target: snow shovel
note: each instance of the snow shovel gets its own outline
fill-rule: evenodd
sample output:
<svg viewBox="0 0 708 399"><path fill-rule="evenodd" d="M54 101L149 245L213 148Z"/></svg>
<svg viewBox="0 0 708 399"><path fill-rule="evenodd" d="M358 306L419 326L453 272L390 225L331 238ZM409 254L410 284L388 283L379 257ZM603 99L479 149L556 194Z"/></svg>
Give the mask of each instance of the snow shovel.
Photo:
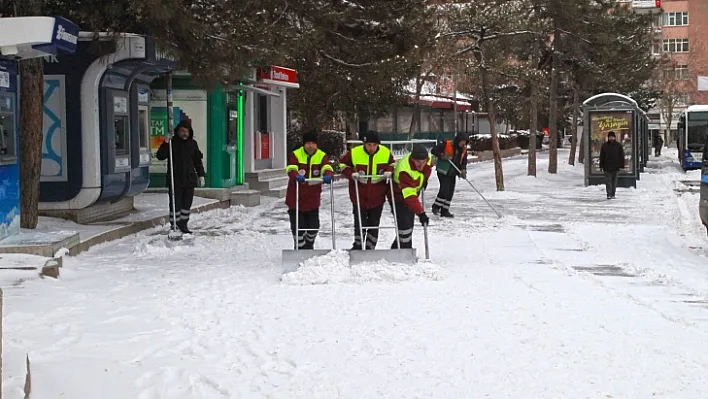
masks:
<svg viewBox="0 0 708 399"><path fill-rule="evenodd" d="M493 211L497 216L498 218L502 218L501 214L491 205L488 201L476 188L467 178L463 178L477 193ZM461 176L461 172L459 168L451 161L449 161L449 162Z"/></svg>
<svg viewBox="0 0 708 399"><path fill-rule="evenodd" d="M363 226L361 207L359 192L359 183L355 182L355 187L357 210L359 218L359 231L361 239L362 249L350 251L350 265L366 262L374 262L383 260L392 263L398 263L413 264L417 261L415 248L401 248L398 238L399 231L398 227L396 210L394 204L393 209L394 226ZM369 229L395 229L397 249L366 250L366 237L363 232ZM391 192L391 198L394 199L393 183L393 179L388 179ZM380 177L382 176L369 175L360 175L360 178L366 179Z"/></svg>
<svg viewBox="0 0 708 399"><path fill-rule="evenodd" d="M317 229L300 229L299 222L299 214L300 184L323 184L322 178L305 179L305 182L295 182L296 192L295 227L296 235L295 239L297 242L294 249L282 250L282 256L283 274L296 271L303 262L313 257L325 255L336 249L335 230L334 201L334 193L333 184L330 184L330 198L332 249L299 249L299 240L300 232L314 231Z"/></svg>

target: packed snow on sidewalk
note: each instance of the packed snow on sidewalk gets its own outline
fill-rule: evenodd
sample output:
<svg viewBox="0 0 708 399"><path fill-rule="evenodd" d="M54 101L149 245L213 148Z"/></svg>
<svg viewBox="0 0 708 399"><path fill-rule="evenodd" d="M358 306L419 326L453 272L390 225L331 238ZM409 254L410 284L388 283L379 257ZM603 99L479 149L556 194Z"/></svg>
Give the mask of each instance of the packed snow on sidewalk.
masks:
<svg viewBox="0 0 708 399"><path fill-rule="evenodd" d="M469 186L460 179L453 203L454 220L433 218L429 229L430 261L424 260L423 231L416 225L414 240L421 261L415 265L376 263L350 266L344 249L352 245L352 209L344 187L335 189L337 251L305 263L298 271L281 277L281 250L293 247L281 199L253 208L233 208L194 216L195 239L179 244L168 243L163 230L157 229L101 246L79 256L65 258L61 279L28 280L16 285L5 278L3 367L4 399L22 398L26 354L31 362L33 398L109 399L278 398L532 398L704 398L708 387L708 276L705 232L696 227L697 203L673 193L675 180L684 178L670 157L653 158L637 189L618 189L617 200L606 201L603 187L582 187L582 168L561 164L558 175L548 175L546 155L539 155L538 178L527 177L525 158L504 160L506 192L495 192L492 163L471 164L469 178L504 216L498 220ZM328 196L323 194L322 231L316 246L326 248L330 245ZM429 208L438 189L434 179L425 196ZM381 232L380 249L391 245L392 231ZM393 223L387 214L381 224Z"/></svg>

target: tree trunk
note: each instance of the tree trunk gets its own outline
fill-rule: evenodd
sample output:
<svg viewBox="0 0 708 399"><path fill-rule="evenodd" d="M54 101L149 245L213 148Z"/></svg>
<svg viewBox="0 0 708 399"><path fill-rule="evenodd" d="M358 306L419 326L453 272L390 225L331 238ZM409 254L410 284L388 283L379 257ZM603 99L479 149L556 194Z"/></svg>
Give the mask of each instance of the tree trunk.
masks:
<svg viewBox="0 0 708 399"><path fill-rule="evenodd" d="M555 28L553 45L552 68L550 94L549 127L550 132L549 145L549 159L548 172L552 174L557 173L557 147L558 133L557 124L558 102L558 90L559 70L560 64L558 58L560 51L560 30Z"/></svg>
<svg viewBox="0 0 708 399"><path fill-rule="evenodd" d="M20 86L20 133L19 137L20 161L20 193L21 201L20 214L21 228L36 229L38 222L38 209L40 189L41 163L41 152L43 141L43 62L41 58L23 60L19 62Z"/></svg>
<svg viewBox="0 0 708 399"><path fill-rule="evenodd" d="M579 116L579 97L578 88L574 86L573 91L573 112L571 132L572 136L571 141L571 145L569 159L569 165L575 165L575 161L577 145L577 127Z"/></svg>
<svg viewBox="0 0 708 399"><path fill-rule="evenodd" d="M492 148L494 161L495 179L497 191L504 191L504 180L501 154L498 135L496 131L495 108L494 103L489 94L488 72L480 49L475 52L475 57L479 65L482 84L482 89L484 97L487 101L488 116L490 127L490 131L492 139Z"/></svg>
<svg viewBox="0 0 708 399"><path fill-rule="evenodd" d="M529 140L528 162L527 173L528 176L536 176L537 170L536 150L537 142L537 138L536 133L538 129L538 83L534 77L531 81L530 115ZM532 67L535 71L538 65L539 49L539 41L536 37L533 44Z"/></svg>
<svg viewBox="0 0 708 399"><path fill-rule="evenodd" d="M414 108L409 129L408 140L412 140L415 134L413 130L417 127L416 131L420 131L420 98L423 85L425 83L425 79L421 79L420 72L416 77L416 90L414 100Z"/></svg>

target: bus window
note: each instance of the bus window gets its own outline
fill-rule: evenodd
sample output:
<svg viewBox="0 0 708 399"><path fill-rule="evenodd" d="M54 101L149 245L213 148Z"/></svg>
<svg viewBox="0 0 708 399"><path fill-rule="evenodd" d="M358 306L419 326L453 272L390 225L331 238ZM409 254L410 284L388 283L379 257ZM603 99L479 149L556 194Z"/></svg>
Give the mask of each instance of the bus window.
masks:
<svg viewBox="0 0 708 399"><path fill-rule="evenodd" d="M708 112L691 112L688 113L686 141L686 149L692 152L704 151L704 145L708 131Z"/></svg>

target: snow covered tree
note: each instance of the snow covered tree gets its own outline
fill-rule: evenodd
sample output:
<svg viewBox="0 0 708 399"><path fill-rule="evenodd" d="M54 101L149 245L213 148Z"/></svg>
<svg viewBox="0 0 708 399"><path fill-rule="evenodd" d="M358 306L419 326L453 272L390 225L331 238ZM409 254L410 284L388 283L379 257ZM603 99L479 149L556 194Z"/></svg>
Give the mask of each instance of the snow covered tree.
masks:
<svg viewBox="0 0 708 399"><path fill-rule="evenodd" d="M475 2L455 6L457 14L451 17L450 24L450 32L445 34L459 39L461 47L455 54L461 56L469 53L473 54L479 78L479 86L482 100L488 113L494 160L496 187L498 191L504 191L504 182L501 153L498 134L496 130L496 116L497 108L492 94L494 81L501 76L505 76L510 60L510 54L506 49L509 42L520 36L532 34L529 30L524 29L525 17L529 5L525 2L518 0L480 0Z"/></svg>
<svg viewBox="0 0 708 399"><path fill-rule="evenodd" d="M353 116L358 114L368 118L387 114L392 107L402 102L406 86L419 69L420 65L416 49L420 47L429 47L434 35L432 12L424 0L389 0L385 2L372 0L340 1L307 0L291 4L291 12L287 19L293 39L288 41L290 49L285 59L299 71L301 88L292 94L290 104L304 129L319 128L340 112Z"/></svg>
<svg viewBox="0 0 708 399"><path fill-rule="evenodd" d="M25 0L21 2L0 2L0 16L10 17L15 16L60 15L76 23L83 31L106 32L124 32L147 35L153 38L178 59L181 67L188 70L206 85L241 78L246 69L258 61L263 62L281 49L279 38L274 32L287 9L287 4L276 0L265 0L245 3L237 0L203 0L193 1L171 0L119 0L113 1L91 0ZM20 134L19 142L21 153L21 225L25 228L36 228L38 217L39 182L41 169L43 68L41 60L22 60L20 64L22 99L20 112L23 127Z"/></svg>

